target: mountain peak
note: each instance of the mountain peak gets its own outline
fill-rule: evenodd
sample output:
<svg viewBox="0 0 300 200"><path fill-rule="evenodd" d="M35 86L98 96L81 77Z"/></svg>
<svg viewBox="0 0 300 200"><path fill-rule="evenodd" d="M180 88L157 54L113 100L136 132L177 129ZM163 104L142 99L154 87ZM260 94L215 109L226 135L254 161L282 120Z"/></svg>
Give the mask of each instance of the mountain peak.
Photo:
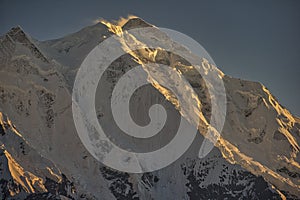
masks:
<svg viewBox="0 0 300 200"><path fill-rule="evenodd" d="M18 25L14 27L13 27L8 31L6 35L11 36L9 37L15 41L20 41L21 39L21 41L25 39L25 38L29 39L27 35L21 27L22 26Z"/></svg>
<svg viewBox="0 0 300 200"><path fill-rule="evenodd" d="M31 53L44 62L50 63L49 62L48 60L38 48L31 37L27 34L24 31L21 27L21 26L18 25L18 26L12 28L6 33L5 37L10 43L19 44L25 46L30 49Z"/></svg>
<svg viewBox="0 0 300 200"><path fill-rule="evenodd" d="M135 28L150 27L154 26L146 22L142 19L138 17L132 17L134 18L129 18L127 22L122 26L122 29L127 30Z"/></svg>

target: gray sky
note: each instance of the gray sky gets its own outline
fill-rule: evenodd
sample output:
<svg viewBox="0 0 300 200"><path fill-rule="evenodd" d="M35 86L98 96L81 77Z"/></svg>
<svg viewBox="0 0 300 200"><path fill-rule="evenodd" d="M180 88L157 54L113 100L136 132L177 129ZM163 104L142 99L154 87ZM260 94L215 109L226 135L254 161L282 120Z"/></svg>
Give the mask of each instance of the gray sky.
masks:
<svg viewBox="0 0 300 200"><path fill-rule="evenodd" d="M197 0L193 1L183 0L179 1L161 0L153 1L139 0L106 1L88 0L84 1L64 0L43 1L37 0L24 1L8 0L0 0L0 34L2 35L15 25L19 25L34 38L41 40L57 38L76 31L85 26L92 24L94 19L101 18L110 20L131 14L136 15L157 26L173 29L184 33L198 41L210 54L220 69L226 74L244 79L261 82L276 96L278 100L294 114L300 117L300 99L299 88L300 82L299 78L300 68L300 0L253 0L249 1L237 0L209 0L205 1Z"/></svg>

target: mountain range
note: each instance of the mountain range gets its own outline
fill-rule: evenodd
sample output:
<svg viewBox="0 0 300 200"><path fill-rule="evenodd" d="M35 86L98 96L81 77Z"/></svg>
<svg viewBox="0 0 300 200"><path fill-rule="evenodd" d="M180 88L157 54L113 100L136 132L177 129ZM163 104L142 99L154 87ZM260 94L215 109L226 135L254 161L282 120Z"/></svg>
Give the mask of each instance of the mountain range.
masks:
<svg viewBox="0 0 300 200"><path fill-rule="evenodd" d="M226 91L227 107L225 124L219 141L210 153L204 158L198 158L198 151L205 136L198 134L187 152L171 165L157 171L138 174L119 172L100 163L84 147L77 133L72 116L72 88L78 68L91 50L116 32L111 30L111 25L124 30L152 26L140 18L132 17L119 24L98 23L58 39L45 41L39 41L31 37L19 26L13 28L0 38L0 199L90 199L117 200L183 199L300 199L300 158L299 153L300 131L300 118L294 116L285 108L278 101L265 86L257 82L253 82L231 77L220 72ZM203 105L202 114L207 118L210 114L209 101L204 97L207 92L205 84L196 82L202 78L190 72L185 72ZM138 65L134 55L127 53L112 64L117 74L123 74L126 70ZM156 90L161 102L170 107L175 106L150 84L148 90ZM103 80L108 84L115 85L116 75ZM162 143L166 143L169 138L162 136ZM174 109L174 116L181 116L178 111ZM101 113L100 108L96 107L97 113ZM168 56L161 58L168 61ZM100 93L96 98L102 98Z"/></svg>

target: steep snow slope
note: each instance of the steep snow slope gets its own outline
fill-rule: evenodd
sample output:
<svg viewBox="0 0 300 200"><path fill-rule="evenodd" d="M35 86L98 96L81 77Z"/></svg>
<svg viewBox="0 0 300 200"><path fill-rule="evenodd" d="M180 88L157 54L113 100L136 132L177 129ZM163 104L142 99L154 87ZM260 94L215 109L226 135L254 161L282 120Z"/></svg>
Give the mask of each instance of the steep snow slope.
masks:
<svg viewBox="0 0 300 200"><path fill-rule="evenodd" d="M81 63L87 54L98 44L111 35L111 34L103 24L99 23L94 25L87 27L75 33L71 34L59 39L41 42L37 42L37 44L45 53L50 59L53 59L63 65L57 68L64 76L66 80L69 84L67 85L73 85L74 78L77 72L77 68ZM72 87L68 88L71 89Z"/></svg>
<svg viewBox="0 0 300 200"><path fill-rule="evenodd" d="M0 45L0 109L16 124L27 144L32 147L43 157L52 162L74 183L76 190L75 198L112 199L214 199L218 198L253 199L278 199L282 195L278 188L288 197L287 191L292 187L284 182L279 186L277 180L269 179L265 172L253 170L244 159L240 159L240 152L264 166L268 166L272 171L294 184L299 186L299 175L297 146L299 142L299 120L281 107L271 94L260 84L223 76L228 98L228 112L222 137L232 145L219 143L219 149L215 148L206 158L198 159L198 153L203 137L199 133L190 149L181 158L171 165L154 173L136 174L122 173L109 169L98 162L86 151L78 137L72 120L70 90L72 86L75 74L85 56L99 43L111 34L106 26L99 23L63 38L52 41L39 42L32 39L17 27L1 38ZM137 65L130 55L126 55L114 62L112 67L117 70L116 76L107 78L104 83L114 87L116 80L129 69ZM123 29L149 26L142 19L132 19L123 25ZM199 92L202 102L205 102L205 92L197 82L200 77L193 75L195 82L192 86ZM29 158L17 160L18 156L7 150L24 169ZM167 106L172 107L171 103L163 100L163 96L157 91L157 98ZM205 117L209 116L209 105L202 110ZM11 143L11 138L0 140L5 146ZM147 117L140 114L136 116L142 121L147 121ZM172 113L177 117L181 114L174 109ZM162 143L166 143L169 138L162 138ZM52 164L43 161L45 167ZM152 99L145 103L153 104ZM149 85L148 90L155 88ZM30 171L40 177L42 175ZM102 98L100 94L95 98ZM266 182L261 175L270 183ZM141 94L146 94L141 90Z"/></svg>
<svg viewBox="0 0 300 200"><path fill-rule="evenodd" d="M299 159L299 120L291 115L288 111L281 106L264 86L258 83L242 81L226 76L222 72L216 71L220 74L218 78L223 79L227 92L229 112L226 116L227 120L220 139L216 145L220 150L222 154L229 162L239 164L254 174L261 175L281 190L286 190L295 194L299 194L300 189L299 174L300 170ZM148 74L148 78L152 84L157 89L180 110L180 113L193 124L197 125L198 119L195 115L200 117L199 113L208 114L211 110L198 108L198 105L202 102L208 102L202 96L196 101L189 101L189 99L181 105L166 92L164 88L159 85L160 82L172 82L171 70L167 71L157 70L159 66L152 65L148 68L145 64L149 62L159 63L160 62L170 63L171 68L179 71L182 76L177 78L183 82L188 79L191 83L199 81L201 87L193 86L199 95L201 93L200 89L211 87L214 90L220 91L216 84L210 85L200 82L201 78L195 76L196 73L190 73L191 69L190 63L184 64L184 59L172 60L172 55L166 55L163 51L149 48L143 49L144 44L138 40L146 41L150 38L160 44L162 49L171 49L173 53L178 49L183 47L170 40L166 43L167 38L165 34L158 32L154 33L149 36L149 32L139 32L139 40L129 32L122 32L122 27L106 22L104 22L112 32L118 35L124 49L136 59L143 67ZM208 66L207 69L212 73L214 69L207 61L203 61L202 66ZM191 96L189 90L180 89L186 92L183 96ZM185 105L191 105L192 109L186 108ZM136 51L131 51L131 49L140 49ZM188 88L186 85L181 88ZM201 133L201 124L199 128Z"/></svg>

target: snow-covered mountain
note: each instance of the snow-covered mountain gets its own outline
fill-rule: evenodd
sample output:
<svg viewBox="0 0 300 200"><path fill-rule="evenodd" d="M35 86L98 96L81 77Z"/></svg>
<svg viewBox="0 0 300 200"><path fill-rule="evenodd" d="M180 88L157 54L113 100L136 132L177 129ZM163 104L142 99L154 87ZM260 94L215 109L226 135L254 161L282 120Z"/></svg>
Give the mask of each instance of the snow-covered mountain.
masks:
<svg viewBox="0 0 300 200"><path fill-rule="evenodd" d="M193 143L186 153L170 166L151 173L133 174L115 171L100 163L91 156L82 144L77 134L72 117L72 106L71 92L76 73L83 60L94 47L114 33L105 24L99 23L59 39L47 41L38 41L32 38L19 27L12 28L9 32L0 38L0 172L0 198L5 199L131 199L269 199L300 199L300 170L299 161L300 119L290 114L262 84L233 78L223 74L222 78L225 85L228 105L225 124L220 140L212 151L203 160L197 157L204 136L198 133ZM138 65L132 54L127 54L114 62L112 67L116 70L114 76L108 76L104 83L111 86L115 84L117 78L131 68ZM199 96L202 103L206 103L202 109L203 115L207 117L210 113L209 102L205 97L206 90L204 85L196 82L202 78L189 72L182 70ZM141 27L152 26L138 18L132 18L118 27L124 30ZM168 107L174 107L172 103L166 100L157 89L157 99ZM174 108L171 112L175 119L181 114ZM162 142L167 142L169 137L162 137ZM96 106L96 110L101 114L101 108ZM148 90L154 90L153 86L149 85ZM147 117L139 116L143 122ZM166 56L160 59L169 60ZM154 101L150 97L148 101ZM110 120L105 118L98 120Z"/></svg>

